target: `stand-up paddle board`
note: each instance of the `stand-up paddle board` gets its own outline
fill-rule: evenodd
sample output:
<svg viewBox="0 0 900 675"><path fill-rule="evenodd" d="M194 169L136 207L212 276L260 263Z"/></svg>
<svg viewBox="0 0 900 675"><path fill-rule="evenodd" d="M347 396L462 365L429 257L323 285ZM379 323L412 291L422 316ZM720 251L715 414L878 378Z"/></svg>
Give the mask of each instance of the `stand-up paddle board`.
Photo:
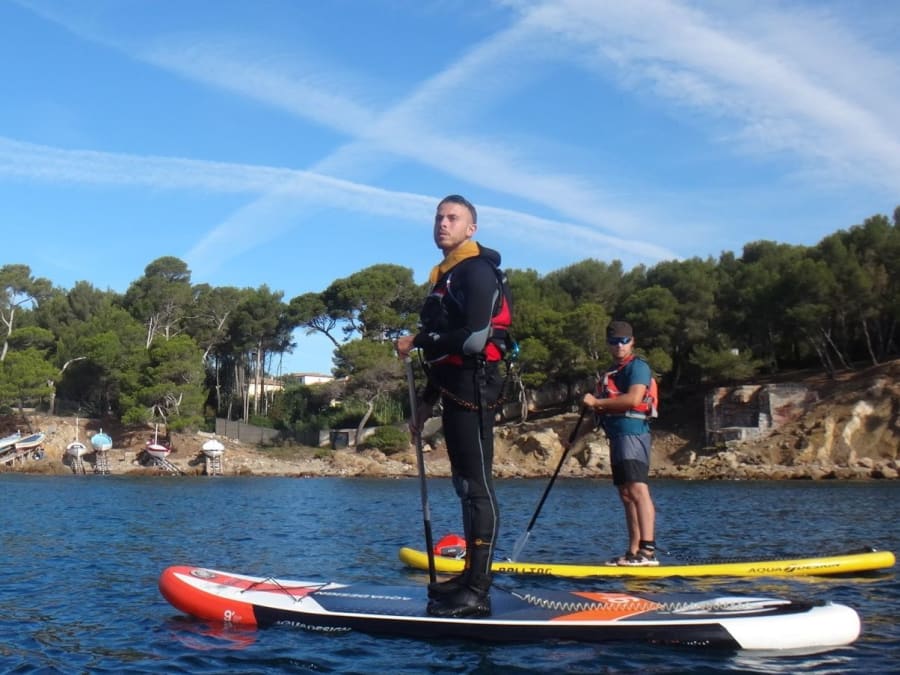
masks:
<svg viewBox="0 0 900 675"><path fill-rule="evenodd" d="M593 591L505 590L494 586L491 591L492 614L484 618L448 618L428 616L426 586L324 583L250 576L191 566L175 566L165 569L158 580L161 593L177 610L207 621L259 627L285 625L329 633L352 631L426 639L451 638L498 642L528 642L544 640L570 640L596 642L630 641L695 647L758 650L820 650L851 644L860 634L860 620L856 612L847 606L830 603L801 602L768 597L697 594L638 594Z"/></svg>
<svg viewBox="0 0 900 675"><path fill-rule="evenodd" d="M579 564L536 562L518 562L497 560L492 563L492 572L525 575L548 575L568 577L604 576L658 578L673 576L699 577L704 576L728 576L745 577L837 575L876 571L892 567L895 563L894 553L869 548L840 554L813 557L782 559L765 559L742 561L725 560L719 561L714 560L688 564L664 564L648 567L608 566L604 564ZM399 558L407 566L418 569L428 570L428 555L423 551L404 547L399 550ZM457 574L464 569L464 561L462 557L434 555L435 571L442 574Z"/></svg>

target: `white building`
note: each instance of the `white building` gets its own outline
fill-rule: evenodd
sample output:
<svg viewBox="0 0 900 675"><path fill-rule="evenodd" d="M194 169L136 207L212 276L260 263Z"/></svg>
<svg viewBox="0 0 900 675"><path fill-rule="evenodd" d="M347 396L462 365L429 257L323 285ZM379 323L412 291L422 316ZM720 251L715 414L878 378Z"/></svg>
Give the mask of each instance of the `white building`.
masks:
<svg viewBox="0 0 900 675"><path fill-rule="evenodd" d="M285 379L289 379L303 385L309 385L330 382L334 380L334 376L318 373L292 373L285 376Z"/></svg>
<svg viewBox="0 0 900 675"><path fill-rule="evenodd" d="M264 378L262 385L262 390L264 394L271 394L275 392L283 391L284 387L283 383L279 380L271 378ZM248 396L253 399L257 393L257 383L251 380L248 384Z"/></svg>

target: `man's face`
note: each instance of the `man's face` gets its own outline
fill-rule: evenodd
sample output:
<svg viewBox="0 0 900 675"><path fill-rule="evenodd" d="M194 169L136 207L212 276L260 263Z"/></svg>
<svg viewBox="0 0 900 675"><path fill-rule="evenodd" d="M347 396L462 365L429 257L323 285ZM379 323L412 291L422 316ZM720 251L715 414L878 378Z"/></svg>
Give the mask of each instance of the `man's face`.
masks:
<svg viewBox="0 0 900 675"><path fill-rule="evenodd" d="M447 255L461 244L472 237L477 227L472 221L470 212L464 205L451 202L445 202L438 207L435 217L433 234L436 245Z"/></svg>
<svg viewBox="0 0 900 675"><path fill-rule="evenodd" d="M613 358L620 362L631 354L634 347L634 338L607 338L607 345Z"/></svg>

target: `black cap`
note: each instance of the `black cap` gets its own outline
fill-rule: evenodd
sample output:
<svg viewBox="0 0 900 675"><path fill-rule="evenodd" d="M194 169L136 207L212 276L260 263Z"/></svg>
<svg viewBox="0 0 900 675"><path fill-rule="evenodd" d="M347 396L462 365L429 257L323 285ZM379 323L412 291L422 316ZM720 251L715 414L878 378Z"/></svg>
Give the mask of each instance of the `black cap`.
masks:
<svg viewBox="0 0 900 675"><path fill-rule="evenodd" d="M607 338L618 338L625 337L629 338L633 337L633 332L632 327L629 323L622 321L611 321L607 328Z"/></svg>

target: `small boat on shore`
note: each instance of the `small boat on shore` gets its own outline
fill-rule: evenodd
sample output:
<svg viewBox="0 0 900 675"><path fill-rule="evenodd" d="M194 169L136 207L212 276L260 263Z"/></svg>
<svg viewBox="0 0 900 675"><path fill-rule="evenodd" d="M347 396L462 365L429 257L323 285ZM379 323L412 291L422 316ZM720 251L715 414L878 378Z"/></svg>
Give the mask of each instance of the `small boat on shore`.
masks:
<svg viewBox="0 0 900 675"><path fill-rule="evenodd" d="M17 441L21 440L21 432L17 431L16 432L0 439L0 452L2 452L9 448L14 447Z"/></svg>
<svg viewBox="0 0 900 675"><path fill-rule="evenodd" d="M44 432L37 432L15 442L15 448L18 450L26 450L40 447L45 437Z"/></svg>
<svg viewBox="0 0 900 675"><path fill-rule="evenodd" d="M156 459L166 459L172 450L170 446L164 443L159 443L158 432L158 425L156 425L153 439L147 442L145 449L150 456Z"/></svg>
<svg viewBox="0 0 900 675"><path fill-rule="evenodd" d="M88 449L85 444L79 441L73 441L66 446L66 454L73 457L78 458L82 457L88 453Z"/></svg>
<svg viewBox="0 0 900 675"><path fill-rule="evenodd" d="M219 440L212 439L203 443L201 450L207 457L214 458L220 457L224 451L224 446Z"/></svg>
<svg viewBox="0 0 900 675"><path fill-rule="evenodd" d="M99 432L93 435L90 440L91 445L96 452L103 452L111 449L113 444L111 437L107 434L103 432L102 427Z"/></svg>
<svg viewBox="0 0 900 675"><path fill-rule="evenodd" d="M79 459L89 452L86 445L79 440L78 423L78 419L76 416L75 423L75 436L73 441L66 446L66 454L74 458Z"/></svg>
<svg viewBox="0 0 900 675"><path fill-rule="evenodd" d="M5 448L2 461L8 464L17 460L21 460L30 454L31 458L38 461L44 457L44 449L42 445L46 435L42 432L36 432L20 439L13 444L13 451L9 452L10 448Z"/></svg>

